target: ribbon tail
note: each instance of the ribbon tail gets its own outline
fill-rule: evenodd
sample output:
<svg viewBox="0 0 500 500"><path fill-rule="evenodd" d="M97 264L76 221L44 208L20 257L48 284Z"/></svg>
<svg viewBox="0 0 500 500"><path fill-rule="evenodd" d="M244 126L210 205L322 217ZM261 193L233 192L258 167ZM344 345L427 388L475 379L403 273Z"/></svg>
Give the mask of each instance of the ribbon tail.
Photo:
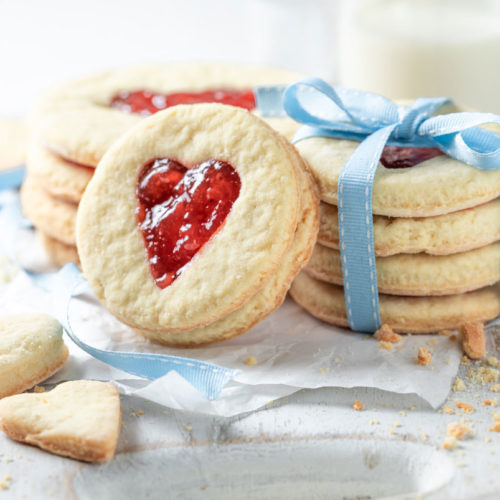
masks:
<svg viewBox="0 0 500 500"><path fill-rule="evenodd" d="M5 171L0 174L0 190L13 189L20 187L22 183L25 176L25 167L20 166L15 168L11 169Z"/></svg>
<svg viewBox="0 0 500 500"><path fill-rule="evenodd" d="M216 365L192 359L174 356L151 353L138 353L101 350L91 346L80 340L72 328L69 313L69 306L72 297L78 295L88 288L88 284L77 267L73 264L67 264L56 275L50 287L57 308L56 316L73 342L90 355L103 362L128 373L145 379L154 380L161 377L174 370L189 382L206 398L210 400L216 399L225 385L237 374L238 370L229 369Z"/></svg>
<svg viewBox="0 0 500 500"><path fill-rule="evenodd" d="M373 235L372 196L373 179L383 149L396 125L392 125L376 131L361 143L344 166L339 177L338 192L338 209L341 257L346 311L349 324L352 330L372 333L381 326Z"/></svg>
<svg viewBox="0 0 500 500"><path fill-rule="evenodd" d="M274 85L272 86L257 86L253 88L256 101L256 106L261 116L270 118L273 117L288 117L283 107L283 97L286 87L285 85Z"/></svg>

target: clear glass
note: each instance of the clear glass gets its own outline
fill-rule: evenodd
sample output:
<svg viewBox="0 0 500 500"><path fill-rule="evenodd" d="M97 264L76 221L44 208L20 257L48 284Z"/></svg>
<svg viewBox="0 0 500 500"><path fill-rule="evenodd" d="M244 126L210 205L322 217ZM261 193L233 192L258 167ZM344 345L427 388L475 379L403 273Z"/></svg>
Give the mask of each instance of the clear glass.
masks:
<svg viewBox="0 0 500 500"><path fill-rule="evenodd" d="M414 98L420 96L448 96L454 99L457 103L483 111L500 112L500 2L494 0L348 0L342 6L339 55L339 76L341 85L374 91L392 98Z"/></svg>

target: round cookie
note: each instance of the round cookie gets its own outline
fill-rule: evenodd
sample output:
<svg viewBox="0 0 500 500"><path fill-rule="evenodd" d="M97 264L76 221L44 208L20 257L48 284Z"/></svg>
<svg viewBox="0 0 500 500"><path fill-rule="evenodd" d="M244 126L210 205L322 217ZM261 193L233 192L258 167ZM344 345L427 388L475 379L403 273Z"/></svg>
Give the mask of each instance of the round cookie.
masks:
<svg viewBox="0 0 500 500"><path fill-rule="evenodd" d="M500 197L482 205L468 209L439 216L420 218L392 218L375 215L373 219L373 227L375 254L382 257L403 253L418 253L423 252L434 255L447 255L470 250L481 247L500 240ZM332 248L339 249L338 230L338 211L336 206L321 202L320 207L320 228L317 240L323 245Z"/></svg>
<svg viewBox="0 0 500 500"><path fill-rule="evenodd" d="M466 322L482 322L490 320L500 315L500 283L492 286L468 293L441 297L406 297L381 294L379 297L381 320L394 330L401 333L430 333L445 329L455 329ZM292 283L290 293L294 300L315 317L332 324L344 327L348 327L345 307L343 287L327 283L314 279L305 272L301 272Z"/></svg>
<svg viewBox="0 0 500 500"><path fill-rule="evenodd" d="M30 178L35 179L40 186L51 195L56 198L73 203L79 203L83 193L94 172L94 168L82 165L66 160L45 148L36 142L32 142L28 148L27 159L27 171Z"/></svg>
<svg viewBox="0 0 500 500"><path fill-rule="evenodd" d="M136 330L140 333L160 343L184 347L192 347L217 341L218 342L232 338L246 332L280 306L283 301L290 286L292 280L309 259L313 249L319 225L318 208L318 196L312 179L299 155L295 152L291 151L299 177L301 188L301 205L299 219L294 239L289 249L284 256L280 267L277 272L266 285L239 308L223 318L203 327L183 332L153 332L145 330Z"/></svg>
<svg viewBox="0 0 500 500"><path fill-rule="evenodd" d="M24 215L33 222L34 226L54 238L68 245L76 245L75 229L77 209L79 207L75 204L65 202L53 197L42 188L34 178L26 177L21 189L21 201Z"/></svg>
<svg viewBox="0 0 500 500"><path fill-rule="evenodd" d="M156 114L141 122L113 145L102 160L81 201L77 219L77 245L84 272L96 295L113 314L134 328L156 331L186 331L212 323L237 309L267 283L277 271L294 238L300 201L300 194L296 172L289 150L278 134L251 113L236 107L216 104L178 105ZM179 217L191 210L191 178L202 183L201 194L212 184L203 184L210 169L216 172L226 169L230 195L236 194L218 229L203 246L190 260L182 261L183 267L163 270L179 252L190 257L190 237L163 257L158 256L173 236L169 230L159 238L153 223L158 212L153 206L150 212L142 205L138 208L137 192L139 187L141 204L151 195L146 190L164 182L162 161L166 162L168 176L177 168L184 169L180 190L188 189L188 199L183 194ZM173 194L165 206L169 215L180 202ZM157 253L148 255L145 243ZM229 193L220 198L220 203L227 202ZM142 213L144 217L139 228L137 220ZM220 184L213 184L216 194ZM207 225L212 227L212 214Z"/></svg>
<svg viewBox="0 0 500 500"><path fill-rule="evenodd" d="M250 90L256 85L287 84L300 78L299 74L272 68L218 64L218 63L180 63L165 65L126 68L93 75L61 86L45 94L34 109L31 118L32 127L41 142L64 157L86 165L96 165L114 141L142 119L141 114L127 112L110 106L111 101L121 92L145 90L168 95L188 92ZM293 120L286 118L275 118L267 121L277 130L291 137L298 127ZM165 100L161 95L158 101L160 107L164 106Z"/></svg>
<svg viewBox="0 0 500 500"><path fill-rule="evenodd" d="M27 133L26 126L23 120L10 118L0 118L0 171L23 165L24 163L26 153Z"/></svg>
<svg viewBox="0 0 500 500"><path fill-rule="evenodd" d="M63 330L59 322L47 314L31 313L24 313L0 316L0 398L25 391L40 382L46 379L64 365L68 356L68 350L62 339Z"/></svg>
<svg viewBox="0 0 500 500"><path fill-rule="evenodd" d="M444 155L438 155L408 168L386 168L380 162L376 172L373 185L372 209L374 214L396 217L426 217L444 214L480 205L500 196L500 170L483 171ZM342 168L360 143L356 141L319 137L314 137L299 141L296 146L302 156L310 166L319 186L321 200L331 204L337 204L337 193L338 179ZM459 108L448 106L441 108L441 112L457 112ZM407 153L403 151L399 153L402 157ZM397 158L392 154L392 160Z"/></svg>
<svg viewBox="0 0 500 500"><path fill-rule="evenodd" d="M79 267L81 267L76 246L67 244L52 237L42 231L37 231L38 237L44 248L54 263L59 266L62 266L67 263L74 262Z"/></svg>
<svg viewBox="0 0 500 500"><path fill-rule="evenodd" d="M417 296L458 294L488 286L500 281L500 241L471 251L444 256L436 256L424 254L399 254L388 257L377 257L376 261L378 286L379 292L388 294ZM342 284L342 272L340 255L339 251L317 244L305 269L309 274L317 279L340 285Z"/></svg>

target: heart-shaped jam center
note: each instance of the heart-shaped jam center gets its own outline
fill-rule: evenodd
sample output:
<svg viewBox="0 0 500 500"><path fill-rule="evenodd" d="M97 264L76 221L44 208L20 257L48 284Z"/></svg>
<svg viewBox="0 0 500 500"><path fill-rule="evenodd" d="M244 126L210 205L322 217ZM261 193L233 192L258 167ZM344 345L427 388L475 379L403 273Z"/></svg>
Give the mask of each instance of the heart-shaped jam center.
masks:
<svg viewBox="0 0 500 500"><path fill-rule="evenodd" d="M178 161L168 158L150 160L142 167L138 179L137 191L138 207L136 212L139 228L142 234L148 257L151 273L158 287L163 289L171 284L181 273L183 268L217 231L224 222L240 192L241 183L239 175L228 162L217 160L209 160L188 169Z"/></svg>
<svg viewBox="0 0 500 500"><path fill-rule="evenodd" d="M123 91L116 94L110 102L110 106L121 111L140 114L146 116L175 105L182 104L211 103L220 103L240 107L249 110L253 110L256 106L254 94L251 90L239 90L223 89L209 90L198 92L182 92L166 94L157 93L152 91L142 89L133 91Z"/></svg>
<svg viewBox="0 0 500 500"><path fill-rule="evenodd" d="M442 151L437 148L421 148L411 147L389 146L385 146L380 161L384 167L392 169L403 168L408 168L438 156L445 155Z"/></svg>

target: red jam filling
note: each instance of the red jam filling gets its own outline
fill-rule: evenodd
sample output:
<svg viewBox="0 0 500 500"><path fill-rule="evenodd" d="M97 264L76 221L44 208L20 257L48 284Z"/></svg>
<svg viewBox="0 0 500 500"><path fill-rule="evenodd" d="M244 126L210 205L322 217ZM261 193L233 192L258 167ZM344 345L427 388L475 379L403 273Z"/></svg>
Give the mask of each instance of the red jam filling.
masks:
<svg viewBox="0 0 500 500"><path fill-rule="evenodd" d="M148 90L124 91L120 92L113 97L111 101L110 106L121 111L140 114L146 116L175 105L182 104L211 103L219 103L231 105L247 109L252 111L256 106L254 94L251 90L240 90L218 89L198 92L182 92L167 94L156 93Z"/></svg>
<svg viewBox="0 0 500 500"><path fill-rule="evenodd" d="M421 148L409 147L389 146L385 146L380 161L384 167L393 169L402 168L408 168L438 156L445 155L442 151L436 148Z"/></svg>
<svg viewBox="0 0 500 500"><path fill-rule="evenodd" d="M169 158L162 158L149 161L143 166L138 178L137 192L138 206L136 211L139 228L142 234L147 252L151 273L158 287L162 289L170 285L181 273L184 267L218 230L224 222L240 192L241 183L239 175L229 163L218 160L209 160L189 169L177 161Z"/></svg>

